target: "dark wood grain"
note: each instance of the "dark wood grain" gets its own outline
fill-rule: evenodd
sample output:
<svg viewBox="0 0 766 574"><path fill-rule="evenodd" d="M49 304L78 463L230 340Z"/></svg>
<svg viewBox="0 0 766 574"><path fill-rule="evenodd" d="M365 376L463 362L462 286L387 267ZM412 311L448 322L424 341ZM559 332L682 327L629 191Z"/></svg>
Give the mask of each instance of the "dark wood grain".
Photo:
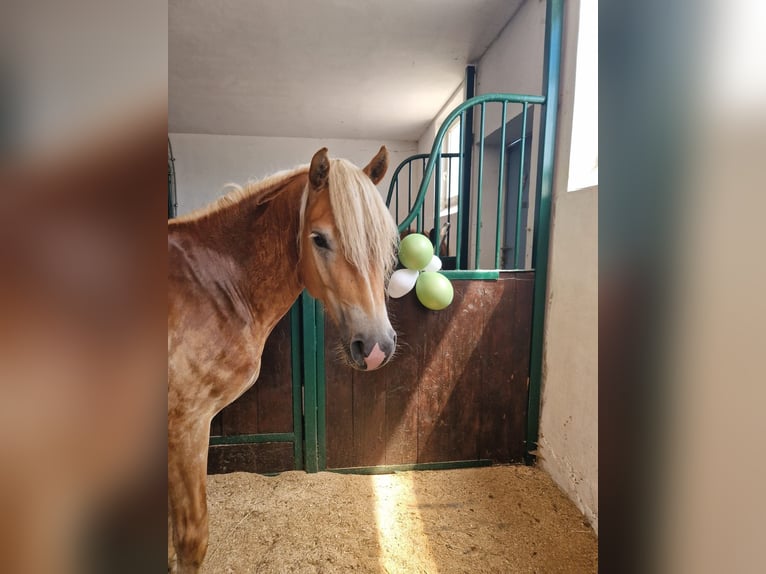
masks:
<svg viewBox="0 0 766 574"><path fill-rule="evenodd" d="M385 464L385 450L387 439L385 435L386 411L386 386L380 376L381 371L373 373L366 373L354 371L352 375L353 381L353 409L354 427L353 431L355 466L372 466Z"/></svg>
<svg viewBox="0 0 766 574"><path fill-rule="evenodd" d="M211 422L211 430L210 432L211 436L220 436L223 434L222 425L222 418L221 413L218 413Z"/></svg>
<svg viewBox="0 0 766 574"><path fill-rule="evenodd" d="M255 385L257 396L256 402L257 408L257 433L289 432L293 431L292 400L291 336L289 312L277 325L270 335L262 355L261 375Z"/></svg>
<svg viewBox="0 0 766 574"><path fill-rule="evenodd" d="M326 443L333 446L327 448L327 468L344 468L352 466L355 460L354 451L353 414L353 388L352 371L348 368L339 364L335 358L334 343L337 333L332 325L327 320L326 335L325 362L326 368L326 391L328 399L326 406Z"/></svg>
<svg viewBox="0 0 766 574"><path fill-rule="evenodd" d="M264 348L260 373L256 383L233 403L222 410L217 418L221 421L218 434L225 436L277 432L292 432L292 380L289 314L277 324L267 340Z"/></svg>
<svg viewBox="0 0 766 574"><path fill-rule="evenodd" d="M497 462L518 462L523 455L529 364L532 292L534 277L532 272L502 273L498 281L453 281L456 295L451 306L439 312L430 311L421 306L413 293L389 303L393 323L399 335L399 349L393 362L375 373L353 373L327 356L327 459L329 468L488 458ZM331 343L336 331L328 325L326 337Z"/></svg>
<svg viewBox="0 0 766 574"><path fill-rule="evenodd" d="M260 443L258 444L223 445L210 446L208 453L208 474L219 474L235 472L246 472L265 473L282 472L294 469L294 456L292 443Z"/></svg>
<svg viewBox="0 0 766 574"><path fill-rule="evenodd" d="M400 321L398 315L407 314L406 302L397 308L397 314L392 313L392 323L397 331L397 353L390 364L377 372L385 386L386 398L386 410L384 434L386 438L385 451L385 464L405 464L417 462L418 444L418 411L417 396L418 382L422 365L419 359L423 352L419 342L412 337L416 329L406 321Z"/></svg>

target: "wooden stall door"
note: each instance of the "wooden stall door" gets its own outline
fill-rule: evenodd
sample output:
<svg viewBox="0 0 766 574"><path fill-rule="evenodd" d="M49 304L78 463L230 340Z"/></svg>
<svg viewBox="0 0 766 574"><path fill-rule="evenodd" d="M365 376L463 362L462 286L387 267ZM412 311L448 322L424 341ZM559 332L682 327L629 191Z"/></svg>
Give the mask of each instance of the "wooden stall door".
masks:
<svg viewBox="0 0 766 574"><path fill-rule="evenodd" d="M477 461L501 463L522 461L524 453L534 271L502 272L498 280L454 280L455 295L453 303L445 310L433 312L420 305L413 292L389 303L392 322L399 335L399 350L393 362L378 371L367 373L351 370L335 361L332 348L337 336L336 328L328 321L325 326L326 420L326 466L330 469L460 461Z"/></svg>

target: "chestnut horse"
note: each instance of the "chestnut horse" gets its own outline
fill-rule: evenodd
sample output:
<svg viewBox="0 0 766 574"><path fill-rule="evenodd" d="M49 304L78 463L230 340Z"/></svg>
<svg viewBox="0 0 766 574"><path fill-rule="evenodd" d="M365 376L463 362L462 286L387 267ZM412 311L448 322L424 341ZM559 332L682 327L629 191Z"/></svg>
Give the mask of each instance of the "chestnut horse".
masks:
<svg viewBox="0 0 766 574"><path fill-rule="evenodd" d="M259 374L262 350L268 335L305 288L324 305L340 331L347 364L361 370L377 369L390 359L396 347L396 335L390 324L386 307L385 284L395 262L397 228L375 186L388 168L388 151L384 146L363 170L342 159L328 159L326 147L315 153L309 166L277 174L225 196L206 209L169 222L168 407L169 565L170 572L197 573L206 553L208 537L205 481L211 418L253 385Z"/></svg>

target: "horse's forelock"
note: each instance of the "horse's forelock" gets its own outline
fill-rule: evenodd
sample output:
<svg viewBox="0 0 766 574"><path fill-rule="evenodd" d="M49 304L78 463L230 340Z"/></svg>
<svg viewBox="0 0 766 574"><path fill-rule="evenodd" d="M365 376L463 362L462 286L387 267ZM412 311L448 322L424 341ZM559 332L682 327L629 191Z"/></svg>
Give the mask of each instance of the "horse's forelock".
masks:
<svg viewBox="0 0 766 574"><path fill-rule="evenodd" d="M346 258L363 273L368 274L372 265L381 265L387 278L395 265L395 251L398 240L398 230L394 221L374 184L362 170L347 160L341 159L332 159L329 180L330 201L342 249Z"/></svg>

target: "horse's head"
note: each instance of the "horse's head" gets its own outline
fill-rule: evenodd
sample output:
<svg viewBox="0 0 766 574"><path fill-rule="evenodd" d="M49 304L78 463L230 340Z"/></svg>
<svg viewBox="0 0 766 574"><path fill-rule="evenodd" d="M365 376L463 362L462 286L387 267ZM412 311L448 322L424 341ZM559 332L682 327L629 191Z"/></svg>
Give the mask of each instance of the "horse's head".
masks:
<svg viewBox="0 0 766 574"><path fill-rule="evenodd" d="M396 344L396 335L390 324L386 307L385 285L394 263L398 229L375 186L385 174L388 164L388 151L383 147L363 170L345 160L328 158L326 148L319 150L311 160L301 216L299 273L310 294L323 302L329 314L340 329L343 356L351 366L361 370L373 370L385 364L393 355Z"/></svg>

